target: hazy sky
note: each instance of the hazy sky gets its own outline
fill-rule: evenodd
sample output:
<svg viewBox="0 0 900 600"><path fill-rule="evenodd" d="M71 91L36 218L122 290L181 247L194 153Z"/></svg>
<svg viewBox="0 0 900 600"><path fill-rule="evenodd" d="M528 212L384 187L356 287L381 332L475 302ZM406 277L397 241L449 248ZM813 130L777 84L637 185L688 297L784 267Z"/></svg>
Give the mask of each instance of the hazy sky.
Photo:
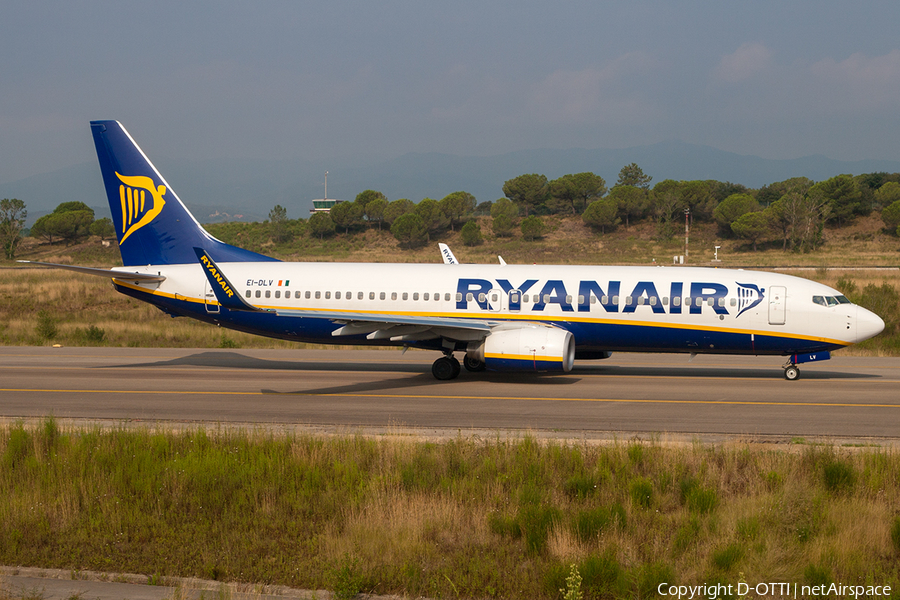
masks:
<svg viewBox="0 0 900 600"><path fill-rule="evenodd" d="M509 2L471 1L187 2L0 1L0 183L95 159L88 120L118 118L150 155L197 159L238 158L289 159L354 156L389 159L412 151L486 155L533 148L619 148L675 139L768 158L792 158L817 153L841 160L900 158L900 1L880 1L605 1Z"/></svg>

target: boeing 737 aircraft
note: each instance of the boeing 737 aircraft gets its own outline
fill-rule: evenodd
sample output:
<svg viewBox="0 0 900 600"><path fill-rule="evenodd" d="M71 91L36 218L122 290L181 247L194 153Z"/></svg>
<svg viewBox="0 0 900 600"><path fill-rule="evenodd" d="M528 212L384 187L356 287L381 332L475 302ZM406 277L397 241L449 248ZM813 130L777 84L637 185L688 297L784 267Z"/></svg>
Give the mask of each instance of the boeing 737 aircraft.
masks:
<svg viewBox="0 0 900 600"><path fill-rule="evenodd" d="M703 353L789 356L783 372L790 381L799 378L798 363L830 359L830 352L872 337L883 331L884 321L873 313L848 301L839 291L809 280L769 272L681 267L566 266L492 265L300 263L284 262L223 243L206 232L118 121L93 121L91 126L124 266L110 270L51 265L110 278L117 291L152 304L173 316L186 316L231 329L298 342L358 345L387 345L428 349L440 353L431 370L439 381L458 377L461 365L453 353L462 353L467 371L570 371L575 361L608 358L613 351Z"/></svg>

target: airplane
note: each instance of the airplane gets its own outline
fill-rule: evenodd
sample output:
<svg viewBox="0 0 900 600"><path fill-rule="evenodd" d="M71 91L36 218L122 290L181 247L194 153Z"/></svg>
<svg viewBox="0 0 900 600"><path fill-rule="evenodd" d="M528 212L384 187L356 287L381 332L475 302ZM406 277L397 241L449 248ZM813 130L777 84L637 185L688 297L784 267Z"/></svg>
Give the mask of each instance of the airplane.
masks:
<svg viewBox="0 0 900 600"><path fill-rule="evenodd" d="M282 261L224 243L206 232L122 125L113 119L90 123L124 266L110 269L36 263L110 278L116 291L151 304L170 315L188 317L230 329L297 342L418 348L440 352L431 369L436 380L452 380L462 372L455 353L461 353L466 371L570 372L576 360L608 359L612 352L678 353L788 356L783 375L790 381L800 378L799 364L830 359L832 351L870 338L883 331L884 321L874 313L852 303L837 290L813 281L777 273L696 267L543 265L459 264L447 247L442 264L299 263Z"/></svg>

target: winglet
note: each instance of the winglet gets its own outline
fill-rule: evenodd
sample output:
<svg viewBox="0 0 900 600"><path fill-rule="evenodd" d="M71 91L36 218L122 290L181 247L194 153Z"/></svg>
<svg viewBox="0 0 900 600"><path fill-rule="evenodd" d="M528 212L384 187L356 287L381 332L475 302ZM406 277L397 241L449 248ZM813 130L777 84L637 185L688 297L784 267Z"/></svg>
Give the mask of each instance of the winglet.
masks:
<svg viewBox="0 0 900 600"><path fill-rule="evenodd" d="M245 311L262 311L262 309L251 305L243 299L218 266L212 259L206 251L200 248L194 247L195 252L213 291L220 305L230 310Z"/></svg>
<svg viewBox="0 0 900 600"><path fill-rule="evenodd" d="M442 243L438 243L439 247L442 257L444 264L460 264L450 249L447 244Z"/></svg>

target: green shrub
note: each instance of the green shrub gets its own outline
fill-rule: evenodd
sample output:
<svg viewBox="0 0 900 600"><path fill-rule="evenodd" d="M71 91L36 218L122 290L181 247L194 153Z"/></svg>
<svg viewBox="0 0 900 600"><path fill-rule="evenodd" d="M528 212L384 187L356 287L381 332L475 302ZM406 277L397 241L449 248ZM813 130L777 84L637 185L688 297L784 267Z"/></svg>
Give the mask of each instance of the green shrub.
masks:
<svg viewBox="0 0 900 600"><path fill-rule="evenodd" d="M564 483L563 490L569 498L583 499L595 494L599 487L597 480L590 476L583 474L578 474L571 477Z"/></svg>
<svg viewBox="0 0 900 600"><path fill-rule="evenodd" d="M587 510L579 511L574 515L573 520L574 529L577 536L582 542L588 542L596 538L603 530L617 525L624 526L626 521L626 516L624 508L619 504L615 504L609 507L602 506Z"/></svg>
<svg viewBox="0 0 900 600"><path fill-rule="evenodd" d="M630 484L630 495L633 502L637 505L644 508L648 508L652 505L653 491L652 483L649 479L643 478L637 478Z"/></svg>
<svg viewBox="0 0 900 600"><path fill-rule="evenodd" d="M852 465L846 462L837 460L832 460L824 465L823 470L823 477L825 486L829 491L837 493L845 492L851 490L855 483L856 478L856 474Z"/></svg>
<svg viewBox="0 0 900 600"><path fill-rule="evenodd" d="M717 494L714 489L698 487L690 491L688 495L686 504L691 511L701 514L705 514L709 513L717 506L718 502Z"/></svg>
<svg viewBox="0 0 900 600"><path fill-rule="evenodd" d="M900 517L895 517L890 530L890 535L894 548L900 553Z"/></svg>
<svg viewBox="0 0 900 600"><path fill-rule="evenodd" d="M723 571L729 571L738 563L743 556L743 549L738 543L733 543L720 550L714 551L712 557L713 564L719 569Z"/></svg>
<svg viewBox="0 0 900 600"><path fill-rule="evenodd" d="M56 320L52 314L45 310L39 311L37 316L38 322L35 330L38 337L45 340L53 340L58 334L58 329Z"/></svg>

